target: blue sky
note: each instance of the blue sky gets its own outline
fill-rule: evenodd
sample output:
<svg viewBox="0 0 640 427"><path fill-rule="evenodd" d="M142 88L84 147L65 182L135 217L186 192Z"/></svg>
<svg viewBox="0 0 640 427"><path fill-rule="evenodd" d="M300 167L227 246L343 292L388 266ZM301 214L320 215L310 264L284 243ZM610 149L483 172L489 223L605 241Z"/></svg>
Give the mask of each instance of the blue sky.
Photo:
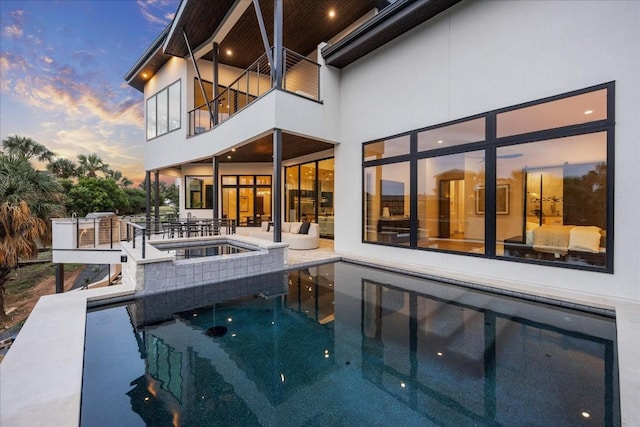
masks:
<svg viewBox="0 0 640 427"><path fill-rule="evenodd" d="M4 139L13 134L29 137L46 146L58 156L77 161L77 155L96 153L114 170L118 170L137 184L144 177L143 154L144 135L143 106L143 95L126 84L123 77L145 50L171 20L180 0L26 0L20 1L0 0L0 137Z"/></svg>

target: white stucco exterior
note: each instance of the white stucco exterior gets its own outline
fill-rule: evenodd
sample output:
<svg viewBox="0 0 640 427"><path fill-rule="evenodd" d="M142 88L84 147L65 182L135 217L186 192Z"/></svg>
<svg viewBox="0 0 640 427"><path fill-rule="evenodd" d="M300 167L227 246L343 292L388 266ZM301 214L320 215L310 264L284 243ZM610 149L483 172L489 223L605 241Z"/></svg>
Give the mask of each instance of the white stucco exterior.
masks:
<svg viewBox="0 0 640 427"><path fill-rule="evenodd" d="M335 247L337 252L419 265L445 275L468 274L496 284L504 280L546 289L551 294L562 295L565 291L581 293L586 295L639 300L640 254L639 199L628 195L636 194L640 182L636 165L640 163L640 71L640 2L544 2L464 1L342 70L341 89L340 145L336 149L335 165L336 185L336 228ZM414 251L361 243L362 219L353 213L361 210L362 170L354 166L362 163L362 142L579 89L610 81L616 83L615 176L615 262L614 275L540 266L432 252Z"/></svg>
<svg viewBox="0 0 640 427"><path fill-rule="evenodd" d="M342 69L326 66L321 53L323 42L313 54L320 65L320 103L283 90L272 90L210 131L187 138L187 111L193 107L195 70L189 60L173 57L145 86L145 99L180 78L182 85L182 128L146 142L145 169L163 171L184 180L185 175L212 173L211 157L270 134L274 129L334 144L335 150L286 161L285 166L335 155L335 249L338 253L391 263L402 262L437 275L461 277L508 288L514 287L554 297L592 302L604 297L639 301L640 260L640 228L637 224L640 201L635 196L640 183L635 166L640 163L640 71L640 3L632 1L463 1ZM608 159L615 173L614 238L614 274L602 273L362 243L362 144L368 141L610 82L615 82L615 159ZM219 174L272 174L272 164L223 164ZM220 84L229 84L241 71L223 65L219 74ZM205 80L211 80L213 71L209 62L199 60L200 73ZM211 212L195 211L191 213L205 217ZM187 214L182 194L181 213Z"/></svg>

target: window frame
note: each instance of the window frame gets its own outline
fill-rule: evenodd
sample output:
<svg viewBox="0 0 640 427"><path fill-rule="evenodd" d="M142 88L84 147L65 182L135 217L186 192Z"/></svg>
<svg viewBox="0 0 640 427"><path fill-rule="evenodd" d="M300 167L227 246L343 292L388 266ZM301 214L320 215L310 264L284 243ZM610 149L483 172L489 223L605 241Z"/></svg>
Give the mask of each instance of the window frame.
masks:
<svg viewBox="0 0 640 427"><path fill-rule="evenodd" d="M390 246L452 254L573 269L600 272L612 274L614 261L614 190L615 172L614 156L615 140L615 81L601 84L486 112L369 141L362 143L361 153L362 165L361 184L361 243ZM496 218L497 148L567 137L597 133L606 132L606 149L607 184L605 220L606 227L606 263L604 267L506 256L496 254L496 235L497 229ZM484 150L486 170L485 175L485 219L484 254L480 254L423 247L417 246L418 234L417 200L418 196L418 168L417 163L419 159ZM410 245L403 245L366 240L365 193L365 169L372 166L379 166L407 161L410 165ZM503 113L564 99L605 89L607 114L605 118L584 123L574 124L501 137L497 137L497 115ZM453 125L480 118L485 118L485 140L481 141L422 151L418 151L417 142L418 133ZM366 145L410 135L411 143L410 153L396 156L373 160L365 160Z"/></svg>
<svg viewBox="0 0 640 427"><path fill-rule="evenodd" d="M182 128L182 90L181 79L177 79L156 92L145 100L145 134L147 142L158 138L179 130ZM166 91L166 105L162 107L166 109L166 131L160 134L158 124L159 120L158 115L158 96ZM178 86L178 96L179 100L177 117L179 118L178 127L171 129L171 115L173 111L175 114L175 105L172 109L170 89L177 84ZM149 111L148 109L149 103L153 98L155 107L154 115L155 136L149 137Z"/></svg>
<svg viewBox="0 0 640 427"><path fill-rule="evenodd" d="M204 200L202 197L205 193L206 184L205 181L207 179L212 179L212 196L215 195L215 187L216 183L214 178L210 175L184 175L184 187L185 205L185 209L192 210L212 210L216 204L214 199L212 206L208 207L206 204L206 198ZM205 201L204 203L201 202L203 206L199 207L187 207L187 203L190 199L188 179L199 179L201 183L201 200Z"/></svg>

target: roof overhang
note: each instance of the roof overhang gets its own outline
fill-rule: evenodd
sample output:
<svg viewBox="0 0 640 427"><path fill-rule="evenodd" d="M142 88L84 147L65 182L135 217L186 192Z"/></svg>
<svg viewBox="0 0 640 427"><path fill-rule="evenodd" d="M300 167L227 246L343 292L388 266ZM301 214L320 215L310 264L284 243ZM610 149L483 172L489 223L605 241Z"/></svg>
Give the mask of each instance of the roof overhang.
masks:
<svg viewBox="0 0 640 427"><path fill-rule="evenodd" d="M188 58L190 46L195 59L212 60L212 42L218 43L220 50L233 52L232 56L224 55L219 56L220 63L241 69L247 69L264 51L264 44L260 33L256 12L252 0L182 0L172 22L151 45L126 75L125 80L132 86L142 92L148 79L164 66L171 57ZM284 20L283 39L285 47L305 56L315 50L321 41L328 41L371 10L384 10L394 7L390 0L325 0L284 0ZM268 38L272 37L273 30L274 0L259 0L263 20ZM335 19L330 19L326 16L328 9L339 8ZM189 47L185 40L185 34L189 42Z"/></svg>
<svg viewBox="0 0 640 427"><path fill-rule="evenodd" d="M322 54L327 64L340 68L344 67L363 57L383 45L455 5L462 0L398 0L397 2L384 9L373 18L338 42L322 49Z"/></svg>
<svg viewBox="0 0 640 427"><path fill-rule="evenodd" d="M162 46L169 32L170 27L168 25L126 74L124 77L128 84L141 92L144 92L144 86L148 79L156 73L171 57L162 52Z"/></svg>
<svg viewBox="0 0 640 427"><path fill-rule="evenodd" d="M191 48L195 50L210 39L227 19L228 15L238 6L243 3L241 7L246 8L251 1L245 0L217 0L214 2L199 0L182 0L177 13L171 25L169 33L163 46L164 53L170 55L184 58L189 55L189 50L185 42L183 32L186 34Z"/></svg>

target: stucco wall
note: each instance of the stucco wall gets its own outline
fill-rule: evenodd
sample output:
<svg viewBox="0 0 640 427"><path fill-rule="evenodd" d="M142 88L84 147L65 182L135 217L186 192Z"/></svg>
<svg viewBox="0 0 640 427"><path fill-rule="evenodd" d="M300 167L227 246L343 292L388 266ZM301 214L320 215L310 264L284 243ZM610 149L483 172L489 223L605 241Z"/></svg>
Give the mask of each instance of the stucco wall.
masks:
<svg viewBox="0 0 640 427"><path fill-rule="evenodd" d="M638 224L639 201L636 196L640 182L636 165L640 163L640 72L640 3L619 1L465 1L342 70L341 97L340 145L336 149L336 182L350 185L336 185L336 230L335 247L339 252L416 264L446 274L468 273L489 280L507 280L544 289L551 294L561 294L565 291L578 292L595 298L602 296L639 300L638 280L640 276L640 228ZM616 81L615 178L615 275L597 273L503 261L361 244L361 170L362 142L603 83Z"/></svg>

